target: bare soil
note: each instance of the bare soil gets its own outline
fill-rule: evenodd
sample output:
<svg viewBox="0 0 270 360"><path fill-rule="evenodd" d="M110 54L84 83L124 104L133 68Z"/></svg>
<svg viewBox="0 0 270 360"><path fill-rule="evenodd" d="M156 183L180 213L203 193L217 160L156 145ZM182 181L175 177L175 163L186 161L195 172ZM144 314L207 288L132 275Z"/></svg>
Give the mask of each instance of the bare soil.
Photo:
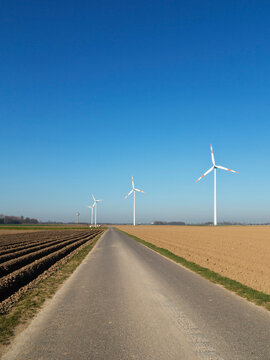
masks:
<svg viewBox="0 0 270 360"><path fill-rule="evenodd" d="M46 278L50 268L76 250L96 237L102 230L96 229L88 230L47 231L40 233L41 232L0 235L0 312L4 312L24 293L34 285L33 281L38 278L41 279L41 275L45 274Z"/></svg>
<svg viewBox="0 0 270 360"><path fill-rule="evenodd" d="M16 230L17 229L12 230L0 229L0 236L6 234L11 234L24 233L28 233L37 232L41 230L18 230L20 229Z"/></svg>
<svg viewBox="0 0 270 360"><path fill-rule="evenodd" d="M125 225L116 227L128 233L136 236L159 247L167 249L173 253L195 263L218 273L223 276L233 279L256 290L270 294L270 226L222 226L218 227L188 226L131 226Z"/></svg>

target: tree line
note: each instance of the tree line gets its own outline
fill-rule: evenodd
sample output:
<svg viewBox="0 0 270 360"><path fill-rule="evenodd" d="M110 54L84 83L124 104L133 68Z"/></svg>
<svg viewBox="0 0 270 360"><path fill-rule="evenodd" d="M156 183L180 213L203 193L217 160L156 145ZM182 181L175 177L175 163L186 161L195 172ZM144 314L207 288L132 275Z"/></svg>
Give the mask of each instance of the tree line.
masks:
<svg viewBox="0 0 270 360"><path fill-rule="evenodd" d="M38 224L39 222L38 220L34 218L30 218L28 217L24 218L23 216L18 217L16 216L12 216L0 215L0 224Z"/></svg>
<svg viewBox="0 0 270 360"><path fill-rule="evenodd" d="M155 221L154 220L153 225L185 225L185 222L181 221L173 221L169 222L163 221Z"/></svg>

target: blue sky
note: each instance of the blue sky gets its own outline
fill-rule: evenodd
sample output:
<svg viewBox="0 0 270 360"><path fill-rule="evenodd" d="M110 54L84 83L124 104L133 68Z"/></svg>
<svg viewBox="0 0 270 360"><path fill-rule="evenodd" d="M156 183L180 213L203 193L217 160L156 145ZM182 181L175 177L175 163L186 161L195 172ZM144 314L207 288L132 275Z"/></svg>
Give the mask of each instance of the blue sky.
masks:
<svg viewBox="0 0 270 360"><path fill-rule="evenodd" d="M159 220L183 220L187 222L210 221L213 216L213 174L198 183L194 181L211 166L210 142L213 146L217 164L237 170L239 175L220 171L217 176L218 220L257 222L270 221L269 160L270 156L269 133L270 106L269 102L270 74L269 20L270 4L266 1L135 1L17 1L1 2L0 21L0 72L1 170L0 213L35 217L41 220L74 221L77 208L80 212L82 222L89 219L90 193L103 200L99 207L99 221L112 222L127 222L132 220L132 200L123 198L131 188L131 175L135 177L135 185L147 192L137 196L137 222L148 222Z"/></svg>

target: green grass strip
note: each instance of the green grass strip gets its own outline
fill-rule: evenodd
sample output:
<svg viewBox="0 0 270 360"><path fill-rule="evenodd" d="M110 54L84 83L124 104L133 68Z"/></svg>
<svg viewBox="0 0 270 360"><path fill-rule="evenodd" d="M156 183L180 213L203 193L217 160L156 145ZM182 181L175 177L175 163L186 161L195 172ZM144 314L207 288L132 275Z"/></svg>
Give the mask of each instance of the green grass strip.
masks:
<svg viewBox="0 0 270 360"><path fill-rule="evenodd" d="M140 243L168 258L199 274L200 275L214 283L219 284L223 286L227 289L248 300L249 301L261 306L270 311L270 295L256 290L244 285L239 282L223 276L213 271L199 265L193 262L187 260L182 257L178 256L166 249L158 247L153 244L148 242L128 233L116 228L119 231L127 235L135 240Z"/></svg>
<svg viewBox="0 0 270 360"><path fill-rule="evenodd" d="M8 313L0 315L0 344L4 345L9 344L17 326L24 323L28 320L34 317L46 299L51 298L55 293L59 287L74 271L92 249L103 233L96 237L93 241L82 248L54 273L48 278L43 280L35 287L22 296L13 308Z"/></svg>

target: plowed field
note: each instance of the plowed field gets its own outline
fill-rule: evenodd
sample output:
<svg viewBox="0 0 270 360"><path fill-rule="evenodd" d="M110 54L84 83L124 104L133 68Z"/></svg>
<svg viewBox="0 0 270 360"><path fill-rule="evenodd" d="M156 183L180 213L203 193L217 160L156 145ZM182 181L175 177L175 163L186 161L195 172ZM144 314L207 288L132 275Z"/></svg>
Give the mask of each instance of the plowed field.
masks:
<svg viewBox="0 0 270 360"><path fill-rule="evenodd" d="M70 254L75 250L86 243L94 239L94 238L103 231L99 229L94 229L90 230L78 230L56 231L49 231L28 233L8 234L0 236L0 302L6 301L11 296L15 294L30 283L56 263Z"/></svg>
<svg viewBox="0 0 270 360"><path fill-rule="evenodd" d="M231 226L211 227L189 226L115 226L119 229L136 236L159 247L167 249L173 253L193 262L239 282L252 288L270 294L270 226Z"/></svg>

